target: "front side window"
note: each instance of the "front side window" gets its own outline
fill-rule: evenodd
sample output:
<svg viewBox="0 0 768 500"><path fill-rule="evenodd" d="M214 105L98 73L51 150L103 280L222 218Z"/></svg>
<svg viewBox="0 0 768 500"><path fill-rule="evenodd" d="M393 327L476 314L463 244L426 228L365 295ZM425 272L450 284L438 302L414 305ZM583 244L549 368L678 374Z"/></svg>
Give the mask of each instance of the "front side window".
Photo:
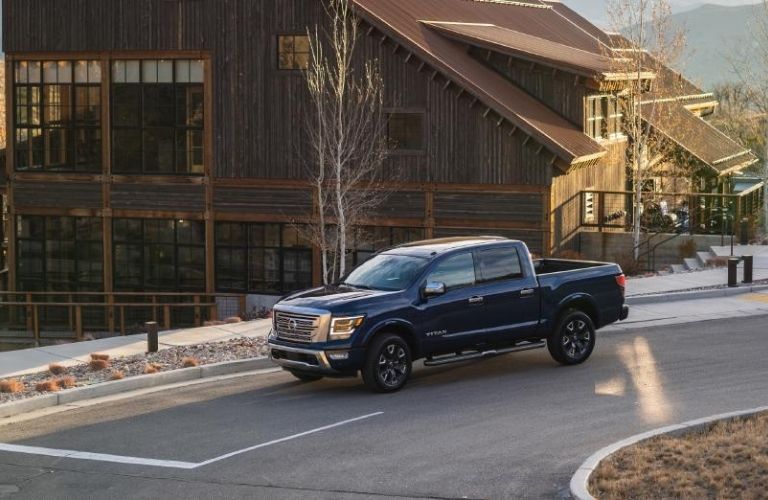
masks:
<svg viewBox="0 0 768 500"><path fill-rule="evenodd" d="M21 171L84 172L100 172L102 167L101 146L101 64L97 61L17 61L14 66L13 110L15 130L15 169Z"/></svg>
<svg viewBox="0 0 768 500"><path fill-rule="evenodd" d="M278 38L278 69L283 70L305 70L309 68L310 54L310 43L308 35L280 35Z"/></svg>
<svg viewBox="0 0 768 500"><path fill-rule="evenodd" d="M482 281L486 282L503 281L522 277L522 272L519 255L515 248L499 248L478 252L477 257L478 270Z"/></svg>
<svg viewBox="0 0 768 500"><path fill-rule="evenodd" d="M473 257L471 253L463 253L449 257L436 265L434 269L428 274L427 282L436 282L443 283L447 290L461 288L474 285L476 280L474 261Z"/></svg>
<svg viewBox="0 0 768 500"><path fill-rule="evenodd" d="M414 113L394 112L387 115L387 139L390 150L410 152L419 152L424 150L424 113Z"/></svg>
<svg viewBox="0 0 768 500"><path fill-rule="evenodd" d="M204 174L204 77L203 60L119 60L112 63L112 118L113 172L123 174L169 174L200 175Z"/></svg>

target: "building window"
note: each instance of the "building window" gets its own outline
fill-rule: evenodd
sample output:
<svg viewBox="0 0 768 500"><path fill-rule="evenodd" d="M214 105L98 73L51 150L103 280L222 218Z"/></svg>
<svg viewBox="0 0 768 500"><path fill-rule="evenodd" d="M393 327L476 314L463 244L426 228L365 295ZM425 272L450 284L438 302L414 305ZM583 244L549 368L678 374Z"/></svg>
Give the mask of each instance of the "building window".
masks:
<svg viewBox="0 0 768 500"><path fill-rule="evenodd" d="M601 95L587 97L586 132L590 137L600 140L607 140L623 137L622 123L623 119L623 115L621 112L618 97L614 95Z"/></svg>
<svg viewBox="0 0 768 500"><path fill-rule="evenodd" d="M303 237L299 228L290 224L232 223L216 223L216 267L217 289L222 291L278 294L307 288L312 285L312 248L310 243Z"/></svg>
<svg viewBox="0 0 768 500"><path fill-rule="evenodd" d="M102 167L101 126L101 67L99 61L17 61L14 66L14 88L13 99L15 134L15 169L21 171L35 170L61 172L100 172Z"/></svg>
<svg viewBox="0 0 768 500"><path fill-rule="evenodd" d="M197 292L205 289L205 231L204 222L167 219L113 219L114 261L114 282L116 291L144 291Z"/></svg>
<svg viewBox="0 0 768 500"><path fill-rule="evenodd" d="M18 289L24 291L99 291L103 290L102 224L100 218L68 217L17 216L17 281Z"/></svg>
<svg viewBox="0 0 768 500"><path fill-rule="evenodd" d="M308 70L310 58L310 41L308 35L280 35L278 38L278 69L283 70Z"/></svg>
<svg viewBox="0 0 768 500"><path fill-rule="evenodd" d="M348 240L350 245L350 249L347 254L346 267L350 270L360 265L369 259L377 252L402 244L423 240L425 236L424 228L385 227L359 227L354 230L351 236Z"/></svg>
<svg viewBox="0 0 768 500"><path fill-rule="evenodd" d="M424 148L424 113L404 113L396 112L387 114L387 127L388 143L390 150L409 152L421 152Z"/></svg>
<svg viewBox="0 0 768 500"><path fill-rule="evenodd" d="M169 174L200 175L204 174L204 79L203 60L119 60L112 63L112 120L113 172L123 174Z"/></svg>

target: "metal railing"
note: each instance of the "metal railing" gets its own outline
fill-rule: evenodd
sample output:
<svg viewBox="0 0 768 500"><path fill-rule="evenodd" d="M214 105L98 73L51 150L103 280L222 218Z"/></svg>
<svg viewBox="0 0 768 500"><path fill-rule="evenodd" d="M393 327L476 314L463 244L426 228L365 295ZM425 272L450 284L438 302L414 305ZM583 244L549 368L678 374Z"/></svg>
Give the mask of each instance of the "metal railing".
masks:
<svg viewBox="0 0 768 500"><path fill-rule="evenodd" d="M184 327L201 326L204 322L218 319L220 308L226 309L227 315L240 316L246 315L245 296L233 294L167 293L116 292L112 293L96 292L14 292L0 291L0 343L7 342L31 341L38 345L45 341L70 340L83 340L89 333L98 336L124 335L141 332L146 321L155 321L165 330Z"/></svg>

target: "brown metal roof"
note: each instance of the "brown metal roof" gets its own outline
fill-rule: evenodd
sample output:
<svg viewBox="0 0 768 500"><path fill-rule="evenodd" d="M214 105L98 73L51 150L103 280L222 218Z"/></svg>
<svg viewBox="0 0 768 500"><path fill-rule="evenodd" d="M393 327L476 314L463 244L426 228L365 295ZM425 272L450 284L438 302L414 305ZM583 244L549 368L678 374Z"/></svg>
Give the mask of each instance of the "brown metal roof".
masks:
<svg viewBox="0 0 768 500"><path fill-rule="evenodd" d="M442 35L420 21L475 23L486 23L492 21L499 26L574 47L595 46L594 38L583 32L573 29L573 25L546 6L524 6L520 3L509 3L462 0L355 0L360 15L375 26L405 45L417 55L447 77L476 96L483 103L516 125L568 164L576 164L600 158L606 154L605 149L570 122L493 70L468 54L463 45Z"/></svg>
<svg viewBox="0 0 768 500"><path fill-rule="evenodd" d="M602 55L568 46L532 35L490 24L449 23L425 21L427 25L452 38L477 46L513 56L520 59L543 63L591 78L599 78L602 74L612 72L612 66L610 60Z"/></svg>
<svg viewBox="0 0 768 500"><path fill-rule="evenodd" d="M686 109L682 103L674 102L661 102L642 104L643 119L659 132L708 166L715 170L721 176L747 167L757 162L757 158L749 149L745 148L721 132L713 126Z"/></svg>

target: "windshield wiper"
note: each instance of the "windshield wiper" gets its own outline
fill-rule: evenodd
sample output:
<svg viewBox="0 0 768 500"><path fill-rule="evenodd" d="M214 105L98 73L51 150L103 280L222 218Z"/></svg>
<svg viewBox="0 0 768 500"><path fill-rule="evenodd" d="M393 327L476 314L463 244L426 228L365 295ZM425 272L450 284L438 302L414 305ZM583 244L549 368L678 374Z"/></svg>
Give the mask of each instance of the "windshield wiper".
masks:
<svg viewBox="0 0 768 500"><path fill-rule="evenodd" d="M366 290L375 290L375 288L369 286L346 283L342 283L343 285L354 288Z"/></svg>

